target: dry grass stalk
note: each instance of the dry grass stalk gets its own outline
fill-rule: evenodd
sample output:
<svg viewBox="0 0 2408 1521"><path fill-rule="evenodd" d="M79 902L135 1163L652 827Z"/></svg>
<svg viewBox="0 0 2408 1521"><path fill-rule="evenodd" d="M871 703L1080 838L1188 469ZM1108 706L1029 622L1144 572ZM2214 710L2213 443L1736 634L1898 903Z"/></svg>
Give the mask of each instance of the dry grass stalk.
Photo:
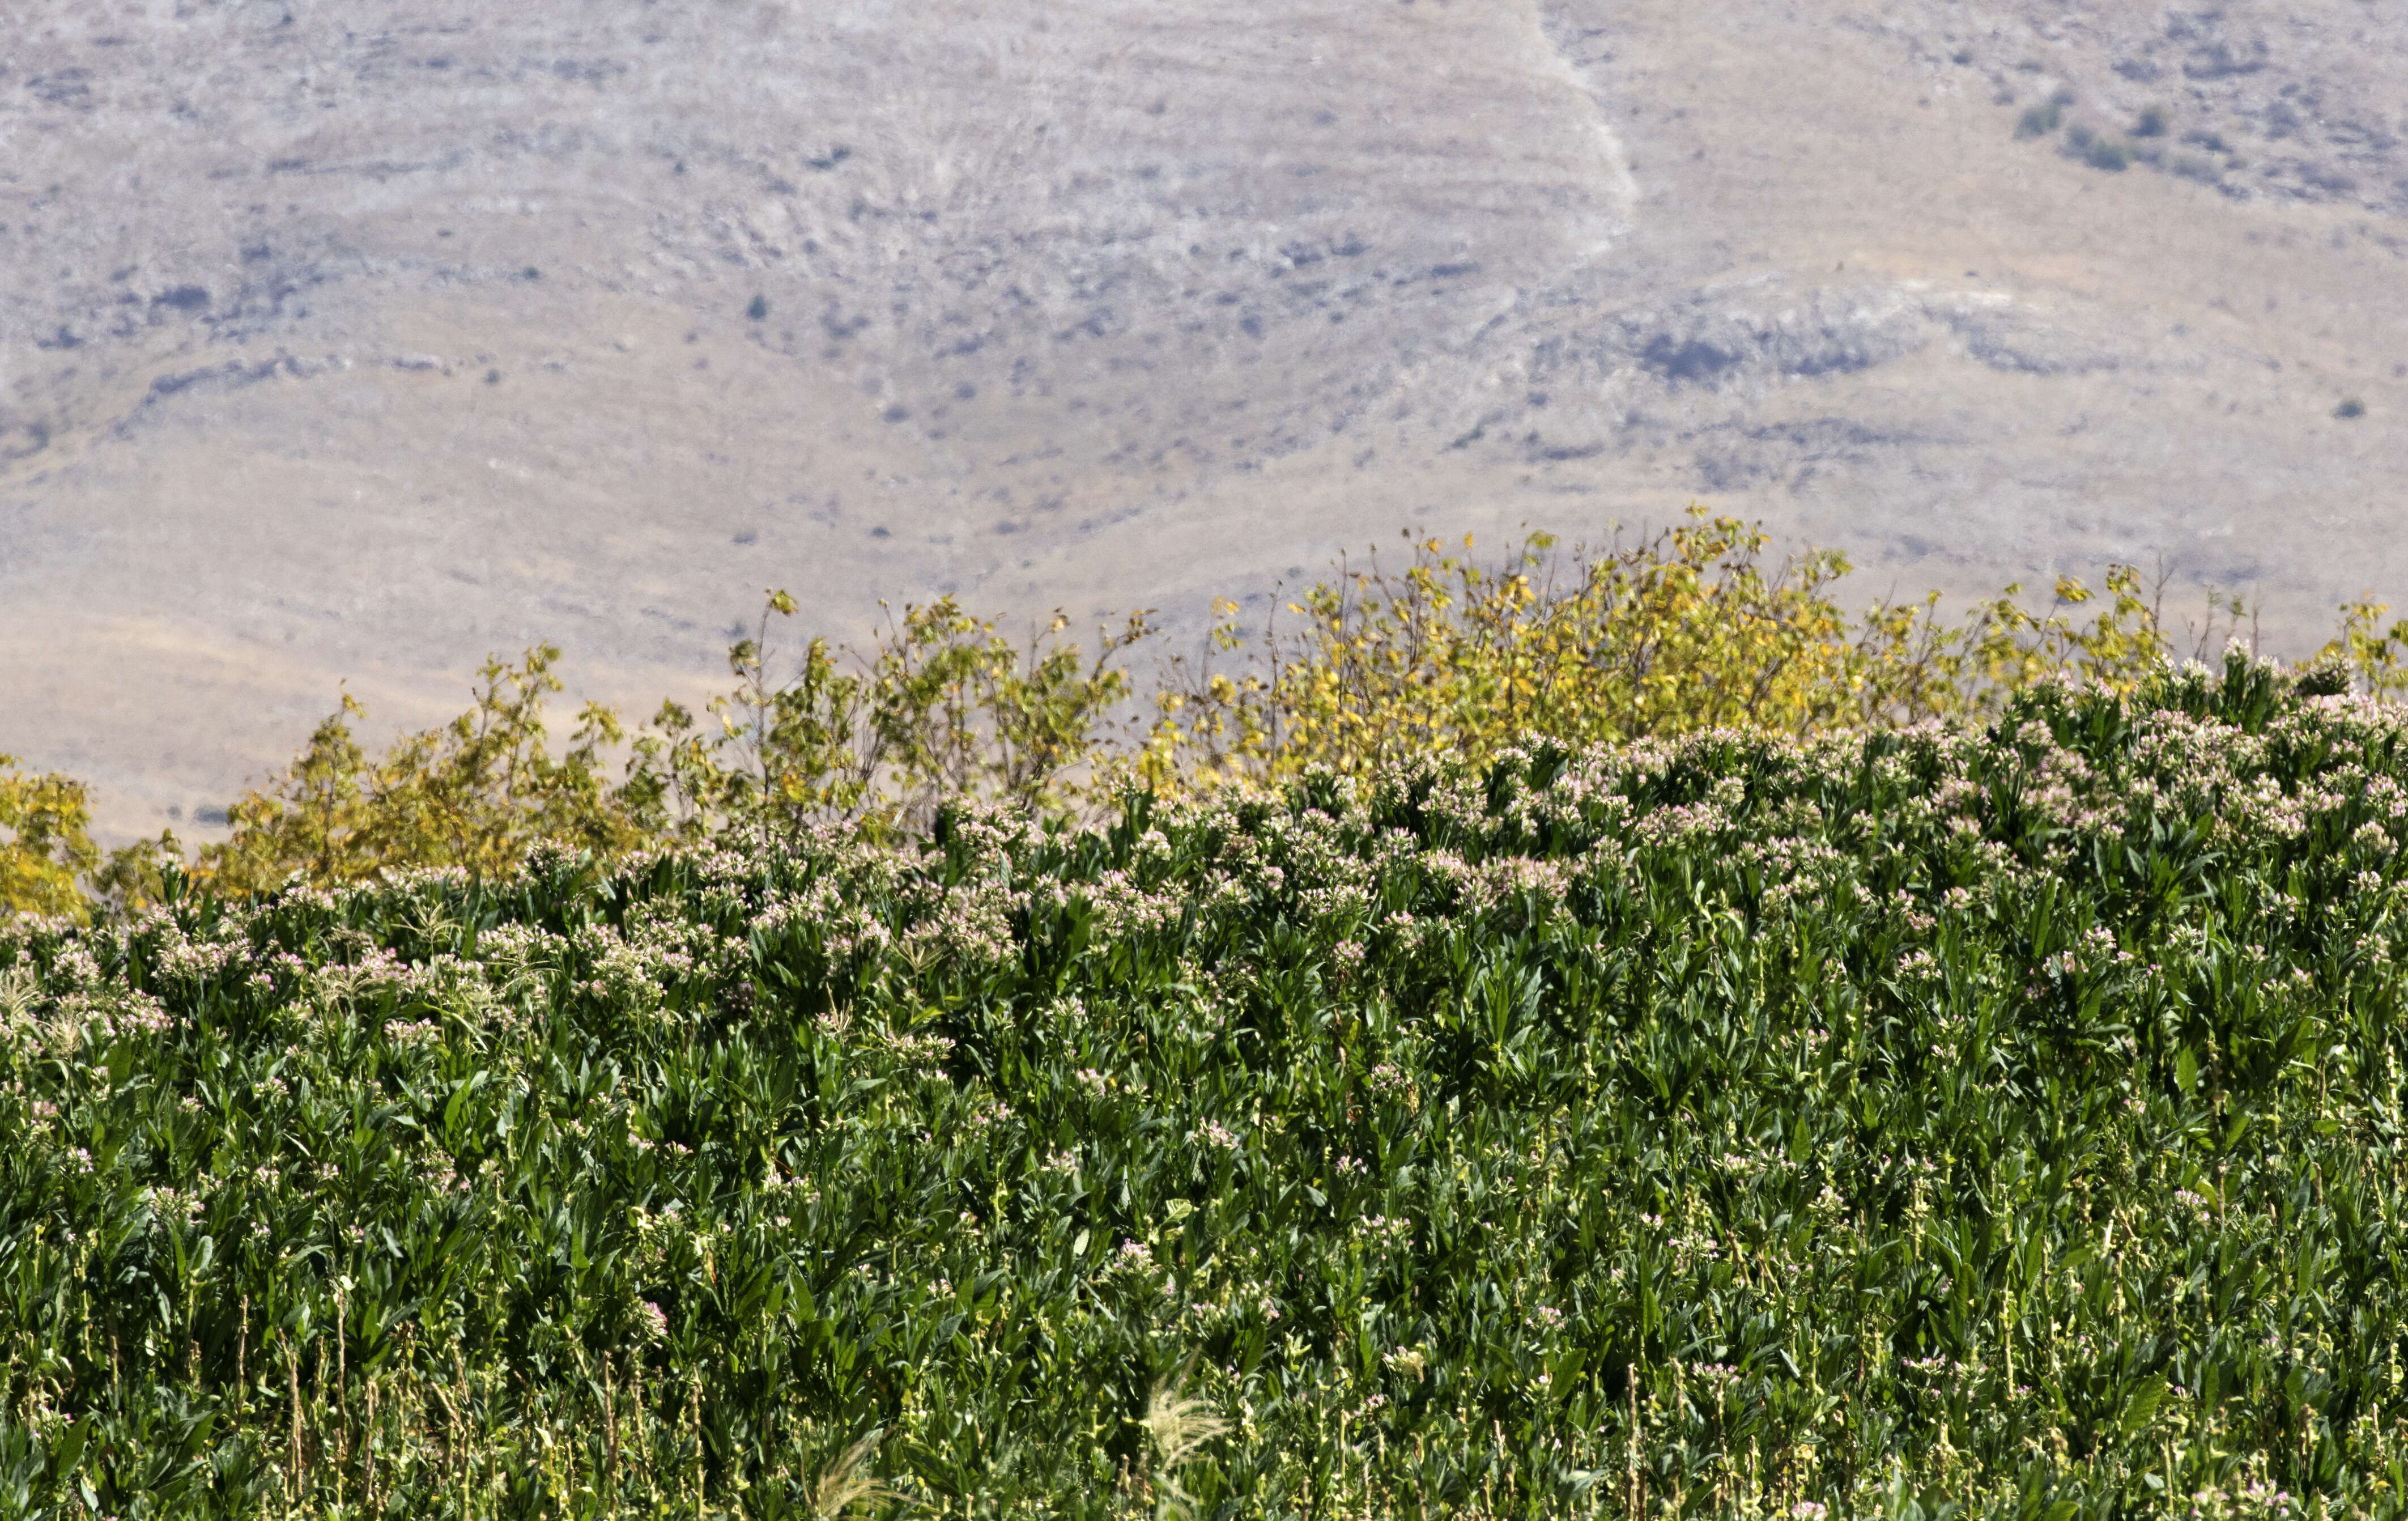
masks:
<svg viewBox="0 0 2408 1521"><path fill-rule="evenodd" d="M375 1464L375 1446L377 1432L378 1379L371 1373L365 1381L366 1410L362 1451L365 1502L369 1513L374 1515L378 1509Z"/></svg>
<svg viewBox="0 0 2408 1521"><path fill-rule="evenodd" d="M1176 1483L1176 1471L1198 1454L1204 1445L1226 1431L1229 1426L1203 1399L1181 1394L1185 1369L1177 1378L1159 1381L1151 1395L1146 1414L1140 1423L1154 1445L1163 1514L1192 1514L1195 1499Z"/></svg>
<svg viewBox="0 0 2408 1521"><path fill-rule="evenodd" d="M611 1370L611 1360L607 1355L603 1361L601 1392L606 1442L605 1474L603 1481L607 1490L615 1489L620 1459L620 1442Z"/></svg>
<svg viewBox="0 0 2408 1521"><path fill-rule="evenodd" d="M904 1499L902 1495L864 1471L884 1434L876 1429L853 1442L818 1477L811 1487L811 1514L821 1521L832 1521L855 1506L877 1506Z"/></svg>
<svg viewBox="0 0 2408 1521"><path fill-rule="evenodd" d="M691 1469L691 1485L696 1518L700 1521L703 1513L706 1477L704 1442L701 1419L701 1382L698 1375L689 1375L688 1422L694 1445L694 1454Z"/></svg>
<svg viewBox="0 0 2408 1521"><path fill-rule="evenodd" d="M298 1373L298 1348L288 1341L285 1347L288 1374L288 1392L290 1421L288 1451L288 1484L295 1499L300 1495L306 1483L303 1411Z"/></svg>
<svg viewBox="0 0 2408 1521"><path fill-rule="evenodd" d="M345 1332L347 1307L344 1293L338 1288L335 1295L336 1313L333 1337L337 1369L334 1399L336 1416L337 1471L338 1474L348 1467L350 1425L348 1397L348 1373ZM321 1364L322 1383L323 1359L322 1351Z"/></svg>

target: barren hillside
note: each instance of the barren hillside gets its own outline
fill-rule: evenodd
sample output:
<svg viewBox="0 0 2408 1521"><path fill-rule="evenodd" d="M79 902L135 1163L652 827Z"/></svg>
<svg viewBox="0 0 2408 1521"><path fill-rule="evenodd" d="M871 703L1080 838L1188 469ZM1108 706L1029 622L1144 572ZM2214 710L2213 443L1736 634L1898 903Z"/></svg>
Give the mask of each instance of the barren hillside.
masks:
<svg viewBox="0 0 2408 1521"><path fill-rule="evenodd" d="M43 0L0 50L0 748L97 780L118 833L191 819L285 757L345 678L388 721L454 711L477 657L553 637L585 691L637 706L696 685L767 584L807 594L826 627L945 588L991 611L1157 607L1187 616L1215 591L1254 593L1408 523L1506 535L1524 521L1576 534L1664 520L1693 496L1857 553L1866 592L1993 585L2124 557L2259 595L2277 642L2306 643L2343 595L2408 588L2408 12L2355 0L2204 7L1555 0L1067 0L1045 7L968 3L72 4Z"/></svg>

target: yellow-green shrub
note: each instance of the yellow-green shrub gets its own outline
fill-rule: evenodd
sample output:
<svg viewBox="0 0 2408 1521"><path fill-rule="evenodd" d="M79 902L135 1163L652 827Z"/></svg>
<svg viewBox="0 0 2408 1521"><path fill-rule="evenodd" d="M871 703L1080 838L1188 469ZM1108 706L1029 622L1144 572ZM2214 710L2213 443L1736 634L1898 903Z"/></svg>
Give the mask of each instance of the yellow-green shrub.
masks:
<svg viewBox="0 0 2408 1521"><path fill-rule="evenodd" d="M2048 674L2071 672L2128 691L2172 649L2133 567L2110 567L2106 604L2078 620L2096 595L2078 580L2059 579L2050 610L2025 609L2014 585L1954 625L1940 620L1938 595L1847 614L1833 594L1851 566L1838 552L1817 550L1768 566L1762 528L1693 509L1691 521L1630 546L1594 553L1536 534L1500 567L1488 567L1432 538L1414 544L1403 568L1346 571L1281 610L1301 624L1249 642L1225 601L1211 648L1240 665L1234 675L1207 662L1173 663L1145 757L1147 776L1167 786L1286 778L1316 765L1354 773L1415 753L1445 753L1478 766L1530 734L1576 741L1619 741L1728 726L1798 734L1988 711L2007 694Z"/></svg>
<svg viewBox="0 0 2408 1521"><path fill-rule="evenodd" d="M89 794L85 784L58 773L28 774L18 768L17 757L0 753L0 912L82 915L86 907L79 881L100 866L100 854L90 836Z"/></svg>
<svg viewBox="0 0 2408 1521"><path fill-rule="evenodd" d="M603 749L623 743L627 735L612 710L591 703L582 710L566 754L553 756L543 719L545 697L562 687L552 670L560 652L547 643L528 651L516 667L492 659L480 669L474 708L440 728L402 736L381 759L371 759L357 742L351 723L366 713L347 693L280 781L231 805L232 838L201 851L196 873L227 892L253 892L276 886L295 872L320 882L365 880L388 868L456 867L480 875L507 872L539 840L555 840L612 855L649 839L649 831L609 784Z"/></svg>
<svg viewBox="0 0 2408 1521"><path fill-rule="evenodd" d="M1393 759L1440 753L1476 768L1533 735L1585 744L1738 726L1791 735L1990 714L2017 689L2067 675L2126 692L2177 653L2157 599L2131 566L2110 567L2101 592L2062 577L2044 609L2027 608L2017 585L1948 621L1936 593L1849 613L1837 599L1848 560L1818 549L1772 563L1762 527L1693 508L1685 522L1649 538L1594 551L1535 534L1495 566L1433 538L1412 543L1402 567L1341 565L1250 638L1223 601L1205 657L1165 662L1148 725L1122 716L1135 687L1124 661L1153 635L1145 611L1099 635L1091 653L1060 615L1019 640L946 598L893 616L859 653L814 637L784 657L771 636L797 609L788 593L770 592L755 633L729 649L734 688L695 711L669 701L640 729L596 703L584 706L564 754L552 753L543 714L560 652L538 645L515 666L489 660L469 712L369 756L351 728L364 710L347 695L280 781L232 806L232 838L204 850L190 869L227 892L260 892L297 873L316 882L363 880L389 868L447 867L484 875L510 870L545 839L610 856L648 844L740 835L784 839L831 824L886 836L926 829L948 799L982 797L1043 815L1091 809L1128 783L1169 793L1279 785L1317 766L1357 775ZM81 912L80 881L108 905L146 902L182 858L171 834L102 858L90 840L88 798L71 779L0 773L0 908ZM2382 627L2382 604L2351 602L2317 679L2388 696L2408 692L2408 621ZM2208 654L2243 609L2213 600L2186 653Z"/></svg>
<svg viewBox="0 0 2408 1521"><path fill-rule="evenodd" d="M84 782L59 773L27 774L14 756L0 753L0 919L20 912L87 919L95 902L105 910L121 911L157 900L164 862L181 859L180 847L171 830L153 839L142 839L104 855L91 836L90 789Z"/></svg>
<svg viewBox="0 0 2408 1521"><path fill-rule="evenodd" d="M756 635L731 647L729 660L737 688L709 703L715 734L680 705L667 702L636 744L623 795L634 814L663 836L700 839L727 829L777 837L829 822L860 822L880 832L925 827L947 798L992 796L1040 813L1079 807L1111 786L1109 718L1130 696L1130 681L1114 658L1149 636L1144 613L1132 614L1120 632L1102 631L1094 657L1063 634L1068 620L1057 611L1043 631L1017 643L948 597L891 618L852 670L825 638L810 639L791 678L778 680L771 620L795 613L790 594L772 591Z"/></svg>
<svg viewBox="0 0 2408 1521"><path fill-rule="evenodd" d="M2387 605L2361 597L2342 606L2343 624L2339 634L2321 650L2315 663L2331 665L2345 672L2359 689L2375 696L2395 698L2408 693L2408 620L2395 622L2386 628L2381 625Z"/></svg>

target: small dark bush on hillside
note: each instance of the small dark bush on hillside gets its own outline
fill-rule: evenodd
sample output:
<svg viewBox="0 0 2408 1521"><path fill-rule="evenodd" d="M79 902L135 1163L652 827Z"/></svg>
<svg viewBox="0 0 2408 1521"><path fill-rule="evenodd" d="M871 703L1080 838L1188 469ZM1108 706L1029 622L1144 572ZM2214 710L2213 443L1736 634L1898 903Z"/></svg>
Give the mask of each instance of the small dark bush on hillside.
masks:
<svg viewBox="0 0 2408 1521"><path fill-rule="evenodd" d="M2087 125L2077 123L2067 131L2068 152L2094 167L2119 173L2127 168L2136 154L2128 143L2109 137Z"/></svg>
<svg viewBox="0 0 2408 1521"><path fill-rule="evenodd" d="M2016 133L2017 138L2031 138L2046 136L2057 130L2062 121L2062 108L2053 100L2027 108L2018 120Z"/></svg>
<svg viewBox="0 0 2408 1521"><path fill-rule="evenodd" d="M764 295L755 294L746 309L746 314L750 320L756 322L764 321L768 313L769 308Z"/></svg>
<svg viewBox="0 0 2408 1521"><path fill-rule="evenodd" d="M2112 172L2122 172L2128 168L2133 158L2133 152L2129 146L2120 141L2100 136L2093 139L2084 151L2084 161L2092 167Z"/></svg>
<svg viewBox="0 0 2408 1521"><path fill-rule="evenodd" d="M2357 420L2365 414L2366 409L2362 401L2355 397L2343 399L2332 414L2339 420Z"/></svg>
<svg viewBox="0 0 2408 1521"><path fill-rule="evenodd" d="M2140 114L2133 130L2133 136L2143 137L2160 136L2166 135L2171 124L2168 110L2162 106L2152 105L2144 108Z"/></svg>

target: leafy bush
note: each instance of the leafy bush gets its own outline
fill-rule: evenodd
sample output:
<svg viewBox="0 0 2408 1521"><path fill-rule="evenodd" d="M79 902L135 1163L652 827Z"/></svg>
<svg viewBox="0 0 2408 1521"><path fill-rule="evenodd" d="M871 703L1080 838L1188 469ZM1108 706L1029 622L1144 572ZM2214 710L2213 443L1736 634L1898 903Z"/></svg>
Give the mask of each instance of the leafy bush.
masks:
<svg viewBox="0 0 2408 1521"><path fill-rule="evenodd" d="M598 705L586 706L565 756L551 753L543 713L547 695L561 690L555 646L531 649L517 667L492 658L480 671L475 708L441 728L405 736L379 761L360 749L350 724L366 710L347 694L272 793L248 795L229 809L232 838L202 851L197 870L204 880L228 893L260 892L278 886L294 871L322 882L356 882L380 870L452 867L480 876L506 873L540 839L607 853L624 852L648 837L636 817L609 793L600 750L626 738L614 712Z"/></svg>
<svg viewBox="0 0 2408 1521"><path fill-rule="evenodd" d="M1735 725L1792 735L1985 710L2041 675L2070 670L2128 688L2170 652L2155 603L2143 601L2137 570L2111 569L2108 604L2086 624L2067 616L2096 595L2076 579L2060 579L2049 612L2026 610L2014 585L1954 625L1938 620L1936 594L1917 603L1881 604L1852 620L1828 595L1850 565L1836 552L1813 552L1773 567L1760 560L1768 537L1738 520L1694 514L1690 523L1619 551L1561 552L1552 537L1536 536L1506 565L1488 569L1432 540L1419 542L1402 571L1372 566L1317 587L1293 608L1303 627L1251 647L1225 604L1213 652L1254 657L1237 675L1175 662L1149 753L1156 785L1293 777L1314 766L1349 773L1436 753L1478 765L1532 734L1572 742L1625 740Z"/></svg>
<svg viewBox="0 0 2408 1521"><path fill-rule="evenodd" d="M2362 401L2355 397L2349 397L2343 400L2337 407L2333 415L2340 420L2355 420L2365 415L2366 409Z"/></svg>
<svg viewBox="0 0 2408 1521"><path fill-rule="evenodd" d="M0 921L21 912L84 920L94 908L120 913L156 900L162 868L183 858L172 831L104 854L91 837L90 789L79 781L56 773L26 775L14 756L0 754Z"/></svg>
<svg viewBox="0 0 2408 1521"><path fill-rule="evenodd" d="M541 841L613 857L646 843L796 837L824 822L844 821L881 834L927 827L944 799L990 796L1036 813L1069 808L1096 791L1107 714L1128 696L1128 678L1110 661L1147 633L1142 614L1105 639L1094 662L1059 636L1067 622L1057 615L1044 636L1017 646L948 599L907 611L881 636L866 671L849 674L825 639L810 640L791 679L775 676L769 621L794 613L792 597L773 592L758 633L729 651L738 688L710 704L707 727L681 704L666 703L650 725L631 732L614 709L587 703L562 756L548 749L545 699L561 689L555 646L535 647L516 665L488 660L472 709L441 728L403 737L380 759L361 750L351 725L366 711L347 695L282 779L231 807L232 838L202 850L192 873L222 893L264 893L295 874L319 883L360 882L394 868L460 868L478 877L507 873ZM627 756L615 782L605 751L614 746Z"/></svg>
<svg viewBox="0 0 2408 1521"><path fill-rule="evenodd" d="M77 878L112 912L156 899L163 870L179 865L216 891L266 892L297 874L321 885L371 880L387 869L459 867L479 877L506 873L545 840L605 856L671 842L799 839L828 825L893 839L926 831L953 801L991 799L1039 815L1099 816L1125 782L1168 796L1229 788L1271 793L1316 766L1353 775L1426 753L1480 765L1533 736L1576 743L1673 736L1728 725L1798 736L1985 714L2033 682L2069 674L2128 692L2166 661L2214 651L2239 603L2212 600L2178 644L2161 605L2132 567L2111 567L2101 591L2059 578L2048 606L2028 608L2020 587L1943 620L1936 597L1847 613L1832 596L1844 557L1821 550L1770 564L1760 528L1697 511L1682 525L1633 544L1568 550L1541 534L1493 566L1430 539L1412 544L1407 565L1392 572L1376 561L1315 587L1250 639L1226 603L1203 656L1164 663L1150 723L1125 711L1136 686L1124 662L1153 637L1147 612L1100 632L1091 653L1058 615L1025 639L1010 639L950 599L906 609L854 654L820 637L781 649L774 633L796 606L773 592L752 636L729 650L735 686L698 715L675 702L639 727L588 703L555 756L545 719L558 650L538 645L515 664L488 662L473 708L441 728L406 736L373 758L354 735L363 710L347 696L278 782L230 809L231 838L185 863L171 834L115 854L49 844L40 882ZM2408 648L2348 636L2329 650L2364 690L2392 692ZM41 885L30 867L0 881L0 910L86 911Z"/></svg>
<svg viewBox="0 0 2408 1521"><path fill-rule="evenodd" d="M1057 611L1042 633L1017 644L948 597L889 620L861 668L849 674L824 637L809 640L794 676L781 680L770 619L793 616L795 601L781 590L771 593L755 637L732 646L729 659L738 688L710 705L719 731L707 737L685 709L667 703L637 745L624 795L638 818L656 832L699 840L738 829L768 840L829 821L861 821L879 833L926 828L947 800L992 796L1033 812L1061 811L1097 795L1111 714L1130 694L1129 679L1112 661L1149 635L1145 613L1133 614L1120 632L1102 632L1094 658L1062 636L1068 620Z"/></svg>
<svg viewBox="0 0 2408 1521"><path fill-rule="evenodd" d="M100 855L89 834L90 811L88 790L79 782L56 773L30 776L18 769L15 756L0 754L0 909L55 914L78 913L84 909L80 880L99 866Z"/></svg>
<svg viewBox="0 0 2408 1521"><path fill-rule="evenodd" d="M2143 1514L2180 1494L2210 1513L2391 1514L2399 1499L2408 1300L2397 1272L2408 778L2400 711L2232 654L2221 668L2151 676L2135 695L2044 682L2003 699L1997 719L1800 740L1720 730L1628 747L1502 753L1485 773L1423 760L1351 778L1312 770L1277 797L1127 798L1104 825L1050 828L1013 810L951 810L925 845L829 831L743 852L540 856L522 877L421 870L380 886L223 899L171 880L162 909L97 928L27 918L0 930L0 1473L13 1514L797 1515L857 1502L996 1515Z"/></svg>

